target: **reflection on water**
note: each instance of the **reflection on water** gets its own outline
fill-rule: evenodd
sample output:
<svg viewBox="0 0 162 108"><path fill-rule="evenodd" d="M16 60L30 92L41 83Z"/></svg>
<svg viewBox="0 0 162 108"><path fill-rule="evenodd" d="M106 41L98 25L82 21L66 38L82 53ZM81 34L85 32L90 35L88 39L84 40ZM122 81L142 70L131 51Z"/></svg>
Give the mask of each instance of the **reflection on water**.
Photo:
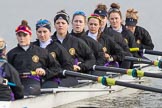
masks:
<svg viewBox="0 0 162 108"><path fill-rule="evenodd" d="M87 99L82 101L80 101L73 103L58 107L59 108L162 108L162 94L158 93L156 93L145 91L138 90L132 89L126 89L122 91L120 91L110 96L108 95L101 96L94 98ZM160 88L162 88L162 84L160 83L159 83L161 79L150 79L149 82L151 82L149 86Z"/></svg>

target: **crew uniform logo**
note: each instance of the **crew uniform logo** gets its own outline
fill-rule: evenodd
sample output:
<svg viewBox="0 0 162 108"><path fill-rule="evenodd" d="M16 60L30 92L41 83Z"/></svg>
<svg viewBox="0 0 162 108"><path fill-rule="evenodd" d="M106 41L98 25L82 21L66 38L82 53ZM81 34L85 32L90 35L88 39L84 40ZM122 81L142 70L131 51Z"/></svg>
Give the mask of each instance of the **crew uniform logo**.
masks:
<svg viewBox="0 0 162 108"><path fill-rule="evenodd" d="M141 41L139 39L135 42L138 44L141 44Z"/></svg>
<svg viewBox="0 0 162 108"><path fill-rule="evenodd" d="M105 47L101 48L104 50L102 51L106 53L107 52L107 48Z"/></svg>
<svg viewBox="0 0 162 108"><path fill-rule="evenodd" d="M125 37L124 39L127 44L128 44L128 41Z"/></svg>
<svg viewBox="0 0 162 108"><path fill-rule="evenodd" d="M39 61L39 57L36 55L35 55L32 57L32 61L36 63L40 62Z"/></svg>
<svg viewBox="0 0 162 108"><path fill-rule="evenodd" d="M75 54L76 53L74 48L70 48L69 51L70 55L74 56Z"/></svg>
<svg viewBox="0 0 162 108"><path fill-rule="evenodd" d="M54 52L49 53L51 54L53 58L56 58L56 53Z"/></svg>

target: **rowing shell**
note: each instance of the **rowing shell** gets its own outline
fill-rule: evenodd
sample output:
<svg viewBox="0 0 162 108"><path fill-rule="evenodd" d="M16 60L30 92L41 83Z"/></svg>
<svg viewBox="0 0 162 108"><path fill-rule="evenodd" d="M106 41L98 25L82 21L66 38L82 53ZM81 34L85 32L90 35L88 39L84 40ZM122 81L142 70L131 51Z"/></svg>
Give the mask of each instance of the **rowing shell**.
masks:
<svg viewBox="0 0 162 108"><path fill-rule="evenodd" d="M108 94L112 89L112 92L118 91L125 88L125 87L118 86L114 86L110 89L107 87L95 82L91 82L86 84L79 87L79 88L77 92L73 89L71 89L71 92L64 91L50 94L45 94L37 97L20 100L16 100L18 101L11 102L11 107L14 108L25 108L23 107L32 108L36 107L43 108L47 108L56 107L65 104L80 100L92 97ZM132 80L132 78L126 75L116 78L122 80L127 79ZM97 89L100 89L100 91L97 91ZM79 90L80 88L80 92ZM86 90L87 88L87 92ZM83 91L84 90L86 91Z"/></svg>
<svg viewBox="0 0 162 108"><path fill-rule="evenodd" d="M126 87L119 86L115 86L107 87L103 85L96 82L88 82L84 83L75 88L60 88L52 89L50 90L54 93L42 94L41 96L29 98L24 99L11 102L9 102L10 107L8 108L32 108L36 107L43 108L48 108L57 107L66 104L92 97L103 95L109 96L116 93L121 91L122 90L126 90ZM115 78L115 79L127 82L143 82L141 81L143 80L139 81L138 78L134 78L130 76L126 75L125 75L120 76L119 74L119 76ZM160 70L153 66L148 66L150 67L143 68L143 70L151 72L151 70L156 70L156 72L160 72Z"/></svg>

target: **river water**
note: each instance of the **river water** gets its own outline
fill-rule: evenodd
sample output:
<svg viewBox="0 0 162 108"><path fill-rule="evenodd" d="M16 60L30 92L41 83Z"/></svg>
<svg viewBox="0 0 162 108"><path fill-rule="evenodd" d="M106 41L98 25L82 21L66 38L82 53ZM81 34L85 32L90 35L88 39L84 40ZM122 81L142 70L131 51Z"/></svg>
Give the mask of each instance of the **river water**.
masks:
<svg viewBox="0 0 162 108"><path fill-rule="evenodd" d="M128 88L118 92L114 92L116 93L111 95L106 95L100 96L93 98L91 98L79 101L72 103L57 107L58 108L162 108L162 94L145 91L137 90L129 88ZM162 88L161 82L161 80L159 80L152 78L146 79L148 80L144 80L148 83L147 86L149 86L158 88Z"/></svg>
<svg viewBox="0 0 162 108"><path fill-rule="evenodd" d="M161 20L162 22L162 9L161 5L162 1L160 0L56 0L5 0L1 0L0 7L1 20L0 21L0 37L2 37L7 41L8 49L9 50L14 47L16 46L17 42L15 36L15 28L20 24L22 19L26 19L31 27L33 31L33 35L32 40L36 40L35 29L35 25L36 21L42 18L45 18L51 21L53 26L53 19L56 14L56 12L62 9L65 9L70 16L77 10L82 10L86 12L87 16L91 14L98 3L103 3L107 5L109 9L109 7L112 2L116 2L120 4L121 6L121 10L123 14L123 21L125 17L125 13L128 8L134 8L139 11L139 20L138 24L148 30L152 37L153 42L155 46L154 50L161 50L162 48L161 39L162 41L162 35L161 31L162 25ZM107 97L109 96L104 96L87 100L85 101L81 101L81 104L86 106L87 104L90 105L98 107L103 107L108 108L106 107L115 108L123 107L130 108L153 108L162 107L162 95L157 93L147 92L143 92L139 91L134 93L130 95L121 95L115 96L112 98ZM162 88L161 80L159 79L150 79L150 86L152 86ZM147 56L152 59L156 59L156 56ZM80 105L80 102L76 103Z"/></svg>

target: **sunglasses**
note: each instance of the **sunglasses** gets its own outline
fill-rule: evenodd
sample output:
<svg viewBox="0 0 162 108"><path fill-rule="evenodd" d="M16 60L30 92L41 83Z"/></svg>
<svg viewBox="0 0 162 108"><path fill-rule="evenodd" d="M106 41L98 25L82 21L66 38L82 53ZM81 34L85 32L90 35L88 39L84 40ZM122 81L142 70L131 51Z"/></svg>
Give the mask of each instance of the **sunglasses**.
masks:
<svg viewBox="0 0 162 108"><path fill-rule="evenodd" d="M51 25L51 24L48 20L44 19L40 19L38 22L37 20L36 27L43 27L47 25Z"/></svg>
<svg viewBox="0 0 162 108"><path fill-rule="evenodd" d="M77 11L72 15L79 15L86 16L84 12L82 11Z"/></svg>

